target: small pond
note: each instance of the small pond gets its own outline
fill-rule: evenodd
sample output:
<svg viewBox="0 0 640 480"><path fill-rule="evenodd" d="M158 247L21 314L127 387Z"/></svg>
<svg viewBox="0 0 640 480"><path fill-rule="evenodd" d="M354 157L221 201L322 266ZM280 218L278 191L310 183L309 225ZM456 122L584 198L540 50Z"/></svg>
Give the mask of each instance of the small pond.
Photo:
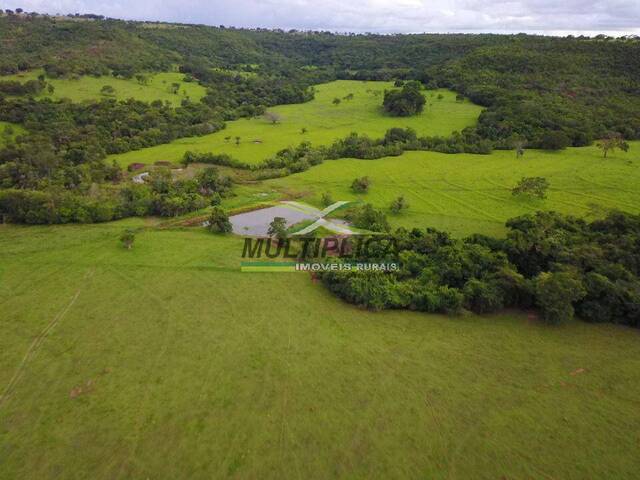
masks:
<svg viewBox="0 0 640 480"><path fill-rule="evenodd" d="M306 220L315 220L320 216L320 211L310 208L303 210L285 205L281 205L252 211L232 216L229 219L232 224L234 233L239 235L254 236L267 236L270 223L272 222L275 217L281 217L285 219L288 227Z"/></svg>

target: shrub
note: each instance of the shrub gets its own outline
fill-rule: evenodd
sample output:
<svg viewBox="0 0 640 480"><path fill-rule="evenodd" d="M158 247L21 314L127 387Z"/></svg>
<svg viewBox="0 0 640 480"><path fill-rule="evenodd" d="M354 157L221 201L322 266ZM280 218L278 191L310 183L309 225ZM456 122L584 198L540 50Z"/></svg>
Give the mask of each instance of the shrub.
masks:
<svg viewBox="0 0 640 480"><path fill-rule="evenodd" d="M408 209L409 206L404 197L402 195L393 200L390 206L390 210L395 214L399 214L402 210Z"/></svg>
<svg viewBox="0 0 640 480"><path fill-rule="evenodd" d="M322 194L322 200L321 198L322 203L326 208L334 203L335 203L333 198L330 193L326 192Z"/></svg>
<svg viewBox="0 0 640 480"><path fill-rule="evenodd" d="M370 179L366 176L354 179L351 185L351 190L355 193L367 193L371 184Z"/></svg>
<svg viewBox="0 0 640 480"><path fill-rule="evenodd" d="M131 249L135 240L135 234L134 230L130 229L127 229L122 233L120 237L120 241L121 243L124 248Z"/></svg>

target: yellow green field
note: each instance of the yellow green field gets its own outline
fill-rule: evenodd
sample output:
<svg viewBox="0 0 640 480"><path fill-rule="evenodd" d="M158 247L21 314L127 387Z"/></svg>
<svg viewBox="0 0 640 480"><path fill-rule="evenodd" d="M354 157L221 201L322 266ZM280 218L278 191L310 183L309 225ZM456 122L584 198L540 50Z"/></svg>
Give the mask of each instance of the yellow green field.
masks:
<svg viewBox="0 0 640 480"><path fill-rule="evenodd" d="M343 159L330 161L301 173L244 187L240 191L243 196L258 199L257 192L299 197L320 207L322 193L329 192L334 200L360 200L386 210L394 198L403 194L411 207L400 215L394 215L387 211L392 225L408 227L433 227L459 235L478 233L501 235L504 231L504 224L507 219L538 210L553 210L568 214L586 217L598 216L609 209L618 209L635 213L640 212L640 142L632 142L629 153L617 152L604 159L600 150L595 147L571 148L558 152L528 150L522 159L517 159L513 151L495 151L489 155L455 154L442 154L434 152L407 152L401 156L372 160ZM544 176L551 185L545 200L513 197L511 190L523 176ZM354 178L368 176L373 182L367 194L354 194L349 188Z"/></svg>
<svg viewBox="0 0 640 480"><path fill-rule="evenodd" d="M270 109L281 117L281 121L275 125L262 117L228 122L226 129L206 136L180 139L168 144L112 156L108 160L115 159L123 166L136 162L152 164L157 161L178 162L186 151L226 153L246 163L257 164L284 148L297 145L304 140L316 145L326 145L353 132L370 135L375 138L382 137L390 127L412 127L421 135L445 135L475 124L482 108L469 102L456 102L454 93L444 90L426 91L427 104L423 113L414 117L402 118L386 116L382 110L382 92L394 85L389 82L335 81L327 84L317 85L315 99L303 104L277 106ZM338 106L332 103L334 98L343 98ZM344 100L351 92L354 96L353 100ZM240 145L235 144L235 137L241 137ZM303 128L307 128L307 133L302 133ZM440 93L444 98L438 100Z"/></svg>
<svg viewBox="0 0 640 480"><path fill-rule="evenodd" d="M639 407L640 331L612 325L592 325L577 321L550 328L522 313L454 318L399 311L372 313L343 303L304 273L240 274L241 239L211 235L203 229L154 229L150 220L134 219L110 224L36 227L0 226L0 394L8 394L0 404L0 478L7 479L285 478L545 479L580 480L595 478L636 479L640 464L636 448L640 426ZM131 251L121 248L118 239L124 227L144 228Z"/></svg>
<svg viewBox="0 0 640 480"><path fill-rule="evenodd" d="M148 84L142 85L138 83L136 79L123 79L106 76L101 77L83 76L77 79L66 78L58 79L45 79L55 87L52 95L45 90L39 97L49 97L57 100L66 98L76 102L109 98L114 98L120 100L125 100L132 98L142 101L149 102L156 100L167 101L176 106L180 105L181 101L186 98L197 103L206 93L206 89L195 82L184 82L184 75L176 72L166 72L154 74L146 74L149 80ZM23 82L36 79L43 72L38 70L9 76L1 76L0 80L17 80ZM115 89L115 93L112 97L101 94L101 88L106 85L110 85ZM180 83L178 94L171 93L169 89L172 83Z"/></svg>

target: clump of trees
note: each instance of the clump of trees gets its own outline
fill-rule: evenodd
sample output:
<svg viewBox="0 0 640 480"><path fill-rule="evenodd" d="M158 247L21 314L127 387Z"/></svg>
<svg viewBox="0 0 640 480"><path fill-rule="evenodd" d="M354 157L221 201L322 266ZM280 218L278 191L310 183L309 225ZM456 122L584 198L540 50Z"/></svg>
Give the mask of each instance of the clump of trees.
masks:
<svg viewBox="0 0 640 480"><path fill-rule="evenodd" d="M15 96L30 95L36 95L42 92L47 85L43 77L37 80L29 80L23 83L11 80L7 81L0 81L0 94Z"/></svg>
<svg viewBox="0 0 640 480"><path fill-rule="evenodd" d="M426 101L420 90L422 85L418 82L407 82L400 90L396 89L385 91L383 103L384 110L389 114L393 116L411 116L422 112Z"/></svg>
<svg viewBox="0 0 640 480"><path fill-rule="evenodd" d="M399 308L431 312L456 313L467 310L479 313L492 313L508 307L539 308L544 321L555 324L571 319L575 312L581 319L592 322L611 322L640 327L640 251L634 247L640 240L640 216L617 212L610 213L606 218L589 223L582 220L552 212L540 212L508 220L506 238L492 238L477 234L460 241L433 229L399 229L383 238L393 249L370 249L366 252L354 252L355 257L344 261L382 262L397 261L401 266L400 271L330 271L322 274L323 281L331 291L347 301L374 309Z"/></svg>
<svg viewBox="0 0 640 480"><path fill-rule="evenodd" d="M375 209L371 204L365 204L347 210L345 217L352 225L358 228L364 229L376 232L387 232L391 230L385 214L380 210Z"/></svg>
<svg viewBox="0 0 640 480"><path fill-rule="evenodd" d="M68 190L54 189L39 191L20 189L8 189L0 190L0 215L15 223L39 224L81 223L95 223L133 216L158 215L167 217L180 215L206 207L216 195L224 196L228 194L232 185L229 179L220 175L215 169L210 168L205 170L195 178L186 180L174 180L169 169L156 169L149 176L145 184L130 184L116 191L109 189L100 189L92 196Z"/></svg>
<svg viewBox="0 0 640 480"><path fill-rule="evenodd" d="M546 198L546 193L550 185L546 178L542 177L523 177L512 190L512 195L517 196L524 196L524 195L542 199Z"/></svg>

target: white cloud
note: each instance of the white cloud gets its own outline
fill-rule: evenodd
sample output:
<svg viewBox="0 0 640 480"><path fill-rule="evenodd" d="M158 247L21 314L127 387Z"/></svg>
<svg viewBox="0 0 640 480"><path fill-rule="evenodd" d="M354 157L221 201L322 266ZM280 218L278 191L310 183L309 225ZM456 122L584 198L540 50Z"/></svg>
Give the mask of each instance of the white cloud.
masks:
<svg viewBox="0 0 640 480"><path fill-rule="evenodd" d="M3 2L4 8L22 8L27 11L54 13L94 13L121 18L254 27L313 29L362 32L367 31L387 33L398 32L527 32L556 34L581 33L640 34L640 1L636 0L328 0L322 1L296 0L139 0L132 2L120 0L10 0Z"/></svg>

